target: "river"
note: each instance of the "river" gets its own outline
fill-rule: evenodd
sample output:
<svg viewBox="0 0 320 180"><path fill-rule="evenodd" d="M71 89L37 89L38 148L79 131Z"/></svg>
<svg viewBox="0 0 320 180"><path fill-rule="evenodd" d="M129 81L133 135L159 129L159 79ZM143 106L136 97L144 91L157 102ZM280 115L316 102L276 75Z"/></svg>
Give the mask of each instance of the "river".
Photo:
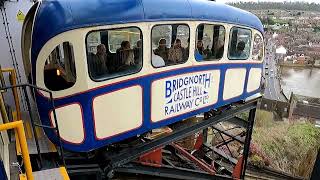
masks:
<svg viewBox="0 0 320 180"><path fill-rule="evenodd" d="M290 97L291 92L301 95L313 97L320 98L320 69L318 68L314 68L312 69L310 68L282 67L281 74L282 72L282 78L281 83L284 93L288 96L286 97Z"/></svg>

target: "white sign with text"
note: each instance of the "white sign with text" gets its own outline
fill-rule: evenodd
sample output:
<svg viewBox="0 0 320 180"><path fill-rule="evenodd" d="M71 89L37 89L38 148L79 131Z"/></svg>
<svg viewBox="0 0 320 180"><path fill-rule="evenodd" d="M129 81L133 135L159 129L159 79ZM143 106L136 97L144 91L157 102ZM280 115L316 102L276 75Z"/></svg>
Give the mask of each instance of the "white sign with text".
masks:
<svg viewBox="0 0 320 180"><path fill-rule="evenodd" d="M168 78L157 80L152 83L152 99L151 104L152 108L151 117L153 122L161 121L162 120L179 115L212 105L217 102L218 96L219 85L220 77L220 70L213 70L211 71L203 71L192 73L185 74L177 76L173 76Z"/></svg>

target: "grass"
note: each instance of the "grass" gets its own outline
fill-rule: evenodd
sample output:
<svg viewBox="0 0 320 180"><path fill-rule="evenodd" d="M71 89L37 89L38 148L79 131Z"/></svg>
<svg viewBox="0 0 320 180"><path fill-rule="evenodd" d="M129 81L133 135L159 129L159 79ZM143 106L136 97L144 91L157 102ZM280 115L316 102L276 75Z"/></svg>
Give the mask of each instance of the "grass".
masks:
<svg viewBox="0 0 320 180"><path fill-rule="evenodd" d="M259 147L268 159L271 167L290 173L294 175L302 176L307 178L310 176L316 156L317 151L320 147L320 128L315 128L314 124L308 123L294 122L290 123L281 121L274 121L272 113L265 111L261 111L257 111L255 124L253 136L253 141L255 145Z"/></svg>
<svg viewBox="0 0 320 180"><path fill-rule="evenodd" d="M256 115L255 123L255 127L260 127L267 128L272 127L273 123L272 120L274 119L273 115L274 114L267 111L257 110Z"/></svg>

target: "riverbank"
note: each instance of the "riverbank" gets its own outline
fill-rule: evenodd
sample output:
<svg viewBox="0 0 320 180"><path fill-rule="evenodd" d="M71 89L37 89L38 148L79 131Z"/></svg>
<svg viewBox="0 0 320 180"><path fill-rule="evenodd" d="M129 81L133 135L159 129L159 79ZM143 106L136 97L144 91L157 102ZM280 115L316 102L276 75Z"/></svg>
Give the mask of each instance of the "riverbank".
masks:
<svg viewBox="0 0 320 180"><path fill-rule="evenodd" d="M280 77L280 83L284 93L287 97L289 97L291 93L307 96L311 97L320 98L320 84L317 82L320 82L320 69L318 68L300 67L285 66L281 66L279 73Z"/></svg>
<svg viewBox="0 0 320 180"><path fill-rule="evenodd" d="M287 63L279 63L279 66L282 67L289 67L304 68L320 68L320 66L319 65L315 66L303 64L293 64L289 63L291 64Z"/></svg>

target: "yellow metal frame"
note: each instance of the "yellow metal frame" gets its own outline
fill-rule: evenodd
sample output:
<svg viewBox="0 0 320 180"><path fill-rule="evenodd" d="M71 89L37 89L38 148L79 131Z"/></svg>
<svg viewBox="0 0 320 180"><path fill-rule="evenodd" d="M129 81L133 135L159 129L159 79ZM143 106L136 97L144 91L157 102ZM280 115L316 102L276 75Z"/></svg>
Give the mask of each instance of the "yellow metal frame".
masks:
<svg viewBox="0 0 320 180"><path fill-rule="evenodd" d="M15 69L11 68L2 68L4 69L0 69L1 73L7 73L11 74L10 79L11 84L12 86L16 86L17 85L16 78L16 73ZM17 115L17 119L20 120L21 118L21 112L20 108L18 92L18 88L16 87L13 88L13 93L16 109Z"/></svg>
<svg viewBox="0 0 320 180"><path fill-rule="evenodd" d="M19 88L15 87L11 90L13 91L13 95L16 108L15 114L13 114L13 121L19 120L23 119L21 118L20 101L19 103L18 89ZM5 73L9 73L9 75L11 75L9 80L12 86L16 86L17 84L16 77L16 72L14 68L2 68L4 69L0 69L1 74ZM4 102L2 97L0 97L0 110L3 115L4 119L5 122L9 122L6 110L4 106ZM21 155L21 149L19 141L19 138L17 137L17 133L15 133L16 145L17 152Z"/></svg>
<svg viewBox="0 0 320 180"><path fill-rule="evenodd" d="M14 129L17 134L19 141L22 153L23 160L25 168L26 174L28 180L33 180L32 169L31 165L30 158L27 145L23 123L20 119L19 121L12 122L0 125L0 131L8 130L10 129Z"/></svg>
<svg viewBox="0 0 320 180"><path fill-rule="evenodd" d="M8 130L13 129L15 132L16 145L17 151L22 156L25 168L25 174L20 174L20 179L23 180L34 180L33 174L32 173L32 169L27 143L23 122L21 116L20 103L19 101L18 90L17 86L12 88L16 109L13 115L13 122L9 122L6 110L4 105L4 101L2 97L2 94L0 94L0 111L4 116L4 120L9 123L1 124L0 125L0 131ZM10 82L12 86L16 86L17 85L16 76L17 78L15 69L11 68L3 68L5 69L0 69L0 73L9 73L10 77ZM64 180L68 180L70 179L68 175L65 167L60 167L60 173Z"/></svg>

